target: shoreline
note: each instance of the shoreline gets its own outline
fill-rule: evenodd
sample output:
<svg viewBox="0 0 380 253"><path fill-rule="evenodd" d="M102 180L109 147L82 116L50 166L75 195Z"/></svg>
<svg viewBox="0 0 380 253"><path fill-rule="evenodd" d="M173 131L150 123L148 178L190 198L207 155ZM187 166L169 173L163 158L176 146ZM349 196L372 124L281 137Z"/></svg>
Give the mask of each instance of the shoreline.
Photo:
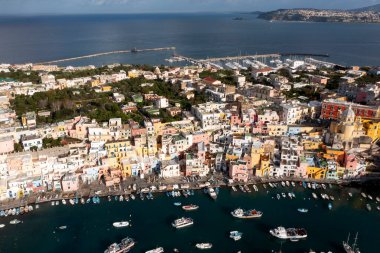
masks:
<svg viewBox="0 0 380 253"><path fill-rule="evenodd" d="M160 183L159 185L156 183L146 183L142 185L135 183L137 187L136 190L130 189L125 189L117 191L113 191L103 192L102 190L90 189L89 194L82 194L78 195L77 192L59 193L42 193L30 196L26 199L10 200L14 203L0 203L0 211L3 211L11 209L18 208L28 205L36 205L54 201L62 202L62 200L68 200L78 198L91 198L94 196L98 196L102 198L110 196L118 196L128 194L138 194L143 189L149 189L149 191L143 193L161 193L174 190L179 191L188 190L199 190L208 187L229 187L241 185L261 185L271 183L276 183L288 181L298 184L301 182L323 184L330 184L344 187L348 187L353 180L328 180L324 179L322 180L306 178L308 179L296 178L260 178L251 180L245 183L243 182L234 182L230 184L222 181L215 183L211 183L212 180L208 180L196 182L187 182L177 181L170 183ZM169 188L159 190L158 186L165 186ZM157 189L152 191L151 186L157 187ZM178 188L173 188L174 184L178 186ZM355 186L349 186L352 187L359 188ZM182 188L183 186L187 187Z"/></svg>

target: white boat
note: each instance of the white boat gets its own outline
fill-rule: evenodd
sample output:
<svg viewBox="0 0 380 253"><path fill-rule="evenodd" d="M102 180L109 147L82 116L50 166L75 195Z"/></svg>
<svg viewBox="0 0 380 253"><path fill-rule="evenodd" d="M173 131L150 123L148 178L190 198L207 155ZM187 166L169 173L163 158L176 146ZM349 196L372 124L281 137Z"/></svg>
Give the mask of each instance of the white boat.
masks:
<svg viewBox="0 0 380 253"><path fill-rule="evenodd" d="M163 253L164 251L163 247L159 247L151 250L149 250L144 253Z"/></svg>
<svg viewBox="0 0 380 253"><path fill-rule="evenodd" d="M286 198L286 194L285 193L281 193L282 197L285 198Z"/></svg>
<svg viewBox="0 0 380 253"><path fill-rule="evenodd" d="M178 229L179 228L187 227L188 226L193 225L194 222L193 221L191 218L187 218L183 217L182 218L176 219L172 224L172 226Z"/></svg>
<svg viewBox="0 0 380 253"><path fill-rule="evenodd" d="M132 194L130 196L132 200L135 200L135 196L136 195Z"/></svg>
<svg viewBox="0 0 380 253"><path fill-rule="evenodd" d="M363 192L362 191L361 195L363 198L367 198L367 195Z"/></svg>
<svg viewBox="0 0 380 253"><path fill-rule="evenodd" d="M379 202L380 202L380 198L378 197L376 197L376 201Z"/></svg>
<svg viewBox="0 0 380 253"><path fill-rule="evenodd" d="M277 194L276 196L278 200L281 198L280 194Z"/></svg>
<svg viewBox="0 0 380 253"><path fill-rule="evenodd" d="M213 199L215 200L217 197L217 195L215 191L212 187L209 187L208 190L209 196Z"/></svg>
<svg viewBox="0 0 380 253"><path fill-rule="evenodd" d="M327 188L325 184L322 183L322 188L325 189Z"/></svg>
<svg viewBox="0 0 380 253"><path fill-rule="evenodd" d="M314 199L318 199L317 195L313 192L312 195Z"/></svg>
<svg viewBox="0 0 380 253"><path fill-rule="evenodd" d="M237 241L241 239L243 234L244 233L242 233L238 231L231 231L230 234L230 238L234 240L235 241Z"/></svg>
<svg viewBox="0 0 380 253"><path fill-rule="evenodd" d="M182 206L182 209L186 211L191 211L196 210L200 207L199 206L192 204L188 205Z"/></svg>
<svg viewBox="0 0 380 253"><path fill-rule="evenodd" d="M255 209L248 210L244 210L240 208L238 208L231 212L231 215L236 218L245 219L256 218L260 218L263 214L263 212L255 210Z"/></svg>
<svg viewBox="0 0 380 253"><path fill-rule="evenodd" d="M289 187L290 185L289 181L284 182L287 184L285 185Z"/></svg>
<svg viewBox="0 0 380 253"><path fill-rule="evenodd" d="M370 210L371 212L372 208L370 204L366 204L366 207L369 212Z"/></svg>
<svg viewBox="0 0 380 253"><path fill-rule="evenodd" d="M0 224L0 228L1 228L5 227L5 224Z"/></svg>
<svg viewBox="0 0 380 253"><path fill-rule="evenodd" d="M65 205L66 205L66 200L64 199L62 199L62 204Z"/></svg>
<svg viewBox="0 0 380 253"><path fill-rule="evenodd" d="M58 206L59 205L59 201L56 201L55 205Z"/></svg>
<svg viewBox="0 0 380 253"><path fill-rule="evenodd" d="M293 196L292 193L289 192L288 195L291 200Z"/></svg>
<svg viewBox="0 0 380 253"><path fill-rule="evenodd" d="M194 246L196 246L196 248L204 250L202 249L210 249L212 248L212 244L210 243L198 243Z"/></svg>
<svg viewBox="0 0 380 253"><path fill-rule="evenodd" d="M258 187L255 185L253 185L254 190L257 192L258 192Z"/></svg>
<svg viewBox="0 0 380 253"><path fill-rule="evenodd" d="M68 227L65 225L63 226L57 227L61 230L64 230Z"/></svg>
<svg viewBox="0 0 380 253"><path fill-rule="evenodd" d="M295 184L292 180L291 184L294 188L295 186Z"/></svg>
<svg viewBox="0 0 380 253"><path fill-rule="evenodd" d="M308 209L304 208L298 208L298 210L297 208L298 212L304 213L308 213Z"/></svg>
<svg viewBox="0 0 380 253"><path fill-rule="evenodd" d="M237 190L235 186L233 186L231 187L234 192L238 191Z"/></svg>
<svg viewBox="0 0 380 253"><path fill-rule="evenodd" d="M69 201L71 205L74 205L75 203L76 202L72 199L69 200Z"/></svg>
<svg viewBox="0 0 380 253"><path fill-rule="evenodd" d="M285 182L282 181L281 184L284 188L286 186L285 183Z"/></svg>
<svg viewBox="0 0 380 253"><path fill-rule="evenodd" d="M53 206L55 206L55 201L52 201L51 204Z"/></svg>
<svg viewBox="0 0 380 253"><path fill-rule="evenodd" d="M373 200L373 197L371 195L367 195L368 199Z"/></svg>
<svg viewBox="0 0 380 253"><path fill-rule="evenodd" d="M290 228L278 227L274 229L269 230L271 235L280 239L302 239L307 237L307 232L305 229L301 228Z"/></svg>
<svg viewBox="0 0 380 253"><path fill-rule="evenodd" d="M330 200L334 201L335 199L331 194L330 196Z"/></svg>
<svg viewBox="0 0 380 253"><path fill-rule="evenodd" d="M129 222L127 221L121 221L119 222L114 222L113 225L114 227L119 228L125 227L129 226Z"/></svg>
<svg viewBox="0 0 380 253"><path fill-rule="evenodd" d="M13 219L15 220L11 220L10 223L11 224L13 225L21 223L21 221L17 219Z"/></svg>
<svg viewBox="0 0 380 253"><path fill-rule="evenodd" d="M349 233L347 241L343 241L343 247L346 253L360 253L359 247L358 249L357 246L357 239L358 233L357 233L353 244L351 246L349 243L349 239L350 235Z"/></svg>

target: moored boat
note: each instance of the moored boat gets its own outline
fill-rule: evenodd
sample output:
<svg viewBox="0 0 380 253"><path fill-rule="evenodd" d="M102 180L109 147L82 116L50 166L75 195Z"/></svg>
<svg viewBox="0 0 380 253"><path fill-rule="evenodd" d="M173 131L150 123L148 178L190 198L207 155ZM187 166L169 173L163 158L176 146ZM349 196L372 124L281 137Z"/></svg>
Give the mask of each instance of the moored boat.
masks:
<svg viewBox="0 0 380 253"><path fill-rule="evenodd" d="M332 210L333 206L332 207L332 203L328 203L328 209L331 210Z"/></svg>
<svg viewBox="0 0 380 253"><path fill-rule="evenodd" d="M358 247L357 246L357 239L358 233L357 233L353 244L351 246L349 243L350 233L348 236L347 241L343 241L343 247L346 253L360 253L360 251Z"/></svg>
<svg viewBox="0 0 380 253"><path fill-rule="evenodd" d="M317 197L316 193L313 192L312 195L314 199L318 199L318 195Z"/></svg>
<svg viewBox="0 0 380 253"><path fill-rule="evenodd" d="M194 246L196 246L196 248L204 250L202 249L210 249L212 248L212 244L210 243L198 243Z"/></svg>
<svg viewBox="0 0 380 253"><path fill-rule="evenodd" d="M119 222L114 222L113 225L114 227L119 228L125 227L129 226L129 222L127 221L121 221Z"/></svg>
<svg viewBox="0 0 380 253"><path fill-rule="evenodd" d="M183 204L180 202L174 202L174 206L181 206Z"/></svg>
<svg viewBox="0 0 380 253"><path fill-rule="evenodd" d="M212 187L209 187L208 189L208 193L211 198L215 200L216 200L217 196L216 192L215 191Z"/></svg>
<svg viewBox="0 0 380 253"><path fill-rule="evenodd" d="M366 207L369 212L370 210L371 212L372 208L370 204L366 204Z"/></svg>
<svg viewBox="0 0 380 253"><path fill-rule="evenodd" d="M367 198L367 195L363 192L362 191L361 195L363 198Z"/></svg>
<svg viewBox="0 0 380 253"><path fill-rule="evenodd" d="M163 253L164 251L163 247L159 247L151 250L149 250L144 253Z"/></svg>
<svg viewBox="0 0 380 253"><path fill-rule="evenodd" d="M135 244L135 243L134 239L127 237L126 237L118 244L119 243L114 243L109 246L104 252L105 253L124 253L129 251Z"/></svg>
<svg viewBox="0 0 380 253"><path fill-rule="evenodd" d="M304 208L298 208L297 210L299 211L297 212L306 213L308 212L308 209Z"/></svg>
<svg viewBox="0 0 380 253"><path fill-rule="evenodd" d="M269 231L271 235L280 239L300 239L307 238L307 231L303 228L285 228L280 226Z"/></svg>
<svg viewBox="0 0 380 253"><path fill-rule="evenodd" d="M182 209L186 211L191 211L196 210L200 207L199 206L192 204L188 205L182 206Z"/></svg>
<svg viewBox="0 0 380 253"><path fill-rule="evenodd" d="M230 234L230 238L234 240L235 241L237 241L241 239L243 234L244 233L242 233L238 231L231 231Z"/></svg>
<svg viewBox="0 0 380 253"><path fill-rule="evenodd" d="M263 214L263 212L255 210L255 209L248 210L244 210L240 208L238 208L231 212L231 215L236 218L246 219L255 218L260 218Z"/></svg>
<svg viewBox="0 0 380 253"><path fill-rule="evenodd" d="M68 227L65 225L58 227L60 230L64 230Z"/></svg>
<svg viewBox="0 0 380 253"><path fill-rule="evenodd" d="M0 224L0 228L1 228L5 227L5 224Z"/></svg>
<svg viewBox="0 0 380 253"><path fill-rule="evenodd" d="M193 221L191 218L187 218L184 217L177 219L174 221L173 220L172 226L178 229L179 228L187 227L188 226L193 225L194 222Z"/></svg>
<svg viewBox="0 0 380 253"><path fill-rule="evenodd" d="M10 221L10 224L15 225L21 223L21 221L17 219L14 219Z"/></svg>

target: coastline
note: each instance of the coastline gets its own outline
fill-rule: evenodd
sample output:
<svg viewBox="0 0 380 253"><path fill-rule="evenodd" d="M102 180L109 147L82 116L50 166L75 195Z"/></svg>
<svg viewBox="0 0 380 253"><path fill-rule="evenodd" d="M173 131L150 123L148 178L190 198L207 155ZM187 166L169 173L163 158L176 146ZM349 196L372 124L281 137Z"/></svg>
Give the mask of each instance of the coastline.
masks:
<svg viewBox="0 0 380 253"><path fill-rule="evenodd" d="M139 194L141 189L148 188L152 186L158 186L157 184L145 182L136 182L137 190L129 189L125 189L117 191L109 191L105 192L98 189L94 189L86 190L82 193L78 194L82 189L76 192L58 193L50 192L52 193L42 193L30 195L25 199L10 200L11 203L0 202L0 211L3 211L28 205L35 205L55 201L69 200L76 198L90 198L97 196L101 198L118 196L128 194ZM308 178L304 179L300 178L256 178L246 183L238 182L234 182L230 184L220 180L215 183L210 183L209 180L202 180L190 183L179 180L173 181L166 184L161 182L160 186L165 186L170 188L161 190L157 188L158 189L148 192L155 193L161 193L176 190L182 191L186 189L193 190L200 190L207 187L204 183L209 182L211 187L227 187L229 188L233 186L244 185L261 185L269 183L278 183L283 181L287 181L297 183L303 182L307 183L328 184L337 185L343 187L350 185L351 181L333 180L325 179L321 180ZM185 189L180 187L184 185L189 185ZM178 189L173 189L174 184L178 186Z"/></svg>

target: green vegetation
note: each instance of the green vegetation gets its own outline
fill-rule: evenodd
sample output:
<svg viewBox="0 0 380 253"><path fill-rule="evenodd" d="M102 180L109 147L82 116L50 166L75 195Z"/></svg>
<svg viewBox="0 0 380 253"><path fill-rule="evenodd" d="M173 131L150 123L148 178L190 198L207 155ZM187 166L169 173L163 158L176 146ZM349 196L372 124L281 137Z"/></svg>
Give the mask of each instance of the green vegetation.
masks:
<svg viewBox="0 0 380 253"><path fill-rule="evenodd" d="M316 89L315 87L311 86L306 86L301 88L295 89L292 88L292 89L288 91L283 91L283 93L286 97L287 99L296 98L303 96L308 98L308 100L320 100L320 94Z"/></svg>
<svg viewBox="0 0 380 253"><path fill-rule="evenodd" d="M11 71L8 73L0 72L0 79L4 78L10 78L16 80L16 81L25 82L40 83L40 78L38 72L34 71L24 72L26 71Z"/></svg>
<svg viewBox="0 0 380 253"><path fill-rule="evenodd" d="M58 147L63 146L62 142L62 138L52 139L54 138L45 138L41 141L43 141L43 148L47 148Z"/></svg>

